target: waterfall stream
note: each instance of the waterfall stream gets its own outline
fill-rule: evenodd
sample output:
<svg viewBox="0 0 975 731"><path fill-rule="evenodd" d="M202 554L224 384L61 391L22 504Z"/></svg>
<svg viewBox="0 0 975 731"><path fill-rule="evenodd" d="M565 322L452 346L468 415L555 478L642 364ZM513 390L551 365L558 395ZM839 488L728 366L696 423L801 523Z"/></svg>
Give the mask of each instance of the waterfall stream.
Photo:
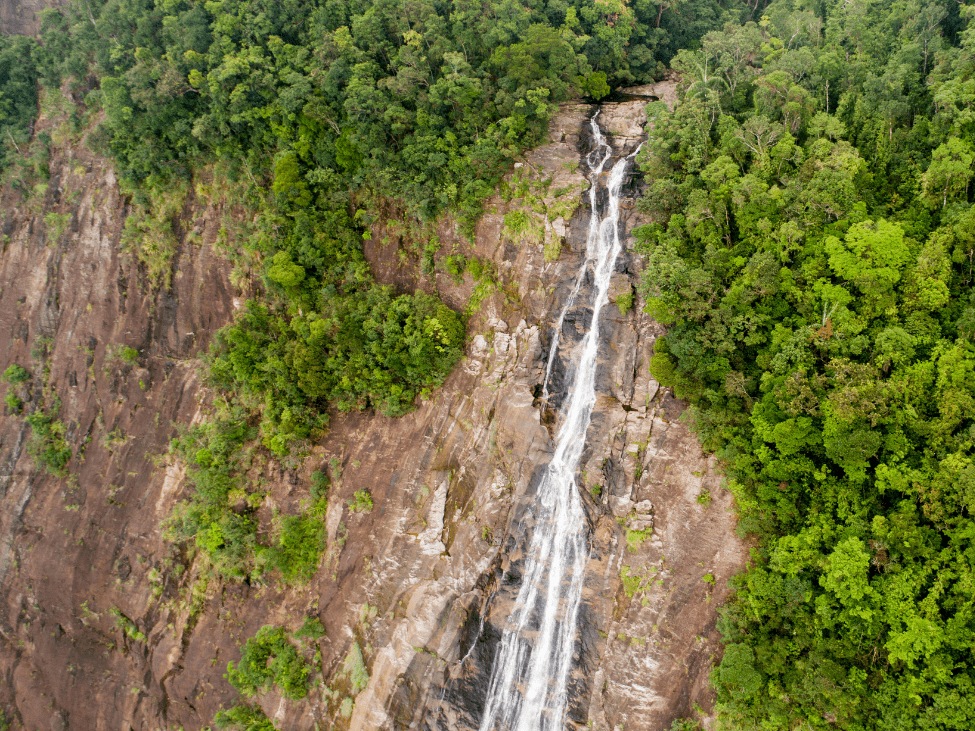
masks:
<svg viewBox="0 0 975 731"><path fill-rule="evenodd" d="M601 315L608 300L609 283L621 245L619 234L619 201L626 168L635 153L616 162L606 177L603 172L614 153L597 124L598 111L590 121L595 147L586 158L591 183L589 197L591 212L585 258L570 295L556 324L542 391L546 397L551 368L559 343L559 335L568 309L575 305L589 266L593 267L594 295L590 328L581 342L579 359L563 409L553 458L540 482L533 510L536 518L521 584L513 610L504 628L492 673L480 731L562 731L568 703L567 682L571 668L585 568L589 552L590 538L576 477L596 397L595 386ZM597 204L597 192L604 178L608 196L602 215Z"/></svg>

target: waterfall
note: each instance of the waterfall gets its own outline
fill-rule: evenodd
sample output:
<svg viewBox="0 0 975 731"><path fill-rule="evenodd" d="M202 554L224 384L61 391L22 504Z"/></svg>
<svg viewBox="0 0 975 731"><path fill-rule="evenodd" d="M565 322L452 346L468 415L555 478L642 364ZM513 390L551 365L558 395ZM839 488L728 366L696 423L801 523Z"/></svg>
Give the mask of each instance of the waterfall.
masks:
<svg viewBox="0 0 975 731"><path fill-rule="evenodd" d="M562 731L568 702L566 685L571 667L581 595L590 542L586 518L575 479L595 401L595 383L601 314L608 301L609 282L621 245L619 234L619 196L630 155L612 166L606 182L608 200L602 217L597 206L597 188L613 152L597 124L598 111L590 121L595 147L586 158L591 184L589 195L591 211L585 259L566 304L557 322L543 388L545 397L560 330L568 309L574 305L588 268L592 265L595 295L590 328L582 340L578 365L562 410L563 418L557 433L554 456L540 482L535 505L536 524L527 553L526 566L514 608L505 626L492 673L480 731Z"/></svg>
<svg viewBox="0 0 975 731"><path fill-rule="evenodd" d="M590 121L595 147L585 158L590 171L591 184L589 190L590 218L587 239L586 256L576 276L573 288L556 322L549 352L543 386L542 399L545 403L549 396L548 385L553 365L560 341L560 335L566 313L574 304L589 265L597 255L600 219L597 207L596 197L598 186L596 181L603 171L603 167L612 155L612 149L606 142L597 123L599 109ZM592 161L598 157L598 164Z"/></svg>

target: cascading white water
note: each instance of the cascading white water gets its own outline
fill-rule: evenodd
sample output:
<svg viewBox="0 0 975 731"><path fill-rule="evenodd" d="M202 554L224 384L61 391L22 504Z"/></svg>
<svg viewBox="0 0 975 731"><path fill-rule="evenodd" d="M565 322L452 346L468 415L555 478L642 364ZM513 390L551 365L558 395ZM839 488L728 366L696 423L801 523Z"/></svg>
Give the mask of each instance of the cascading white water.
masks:
<svg viewBox="0 0 975 731"><path fill-rule="evenodd" d="M595 296L590 327L581 344L579 362L563 410L564 416L557 435L555 454L540 482L535 507L536 521L515 606L504 630L492 674L480 731L562 731L568 701L567 689L589 542L585 516L575 479L595 401L595 382L601 313L607 303L610 279L621 245L619 234L619 195L630 156L617 162L608 176L606 213L600 218L596 193L604 167L614 152L598 128L597 113L590 122L596 146L587 158L591 182L590 194L591 213L586 258L567 303L558 320L543 388L544 396L566 311L574 304L588 267L592 264Z"/></svg>
<svg viewBox="0 0 975 731"><path fill-rule="evenodd" d="M590 121L596 147L587 155L586 160L590 170L591 185L589 189L590 219L587 240L586 256L577 274L573 288L560 314L555 326L549 352L543 386L542 399L545 403L549 397L548 384L552 368L560 341L560 335L566 313L574 304L589 265L598 254L598 243L600 219L596 202L597 182L605 164L612 155L612 149L606 142L597 123L599 109ZM598 158L598 163L592 162Z"/></svg>

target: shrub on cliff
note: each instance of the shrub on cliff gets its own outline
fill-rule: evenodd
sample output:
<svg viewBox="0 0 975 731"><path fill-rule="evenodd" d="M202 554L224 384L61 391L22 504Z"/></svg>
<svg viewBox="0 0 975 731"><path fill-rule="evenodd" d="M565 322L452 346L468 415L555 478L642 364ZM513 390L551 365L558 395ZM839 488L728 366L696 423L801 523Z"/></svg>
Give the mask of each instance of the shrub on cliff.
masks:
<svg viewBox="0 0 975 731"><path fill-rule="evenodd" d="M13 385L19 385L27 382L30 378L30 372L23 367L17 364L11 364L4 372L0 380Z"/></svg>
<svg viewBox="0 0 975 731"><path fill-rule="evenodd" d="M246 642L241 652L241 658L237 663L229 662L226 677L235 688L245 696L252 697L269 689L272 684L276 685L285 697L294 700L304 698L307 693L308 678L312 670L300 655L283 627L264 626Z"/></svg>
<svg viewBox="0 0 975 731"><path fill-rule="evenodd" d="M320 435L324 425L322 412L331 402L342 410L374 406L387 415L398 416L410 411L417 396L425 389L440 385L462 353L465 329L460 316L424 293L396 296L386 287L373 287L356 296L322 298L317 309L290 316L262 304L250 303L239 315L236 322L219 333L211 355L210 378L214 384L260 407L265 444L279 454L287 454L290 441Z"/></svg>
<svg viewBox="0 0 975 731"><path fill-rule="evenodd" d="M260 545L257 538L256 506L252 494L243 489L247 484L244 474L246 467L241 461L243 445L257 437L256 429L249 426L246 410L236 406L208 421L183 430L171 443L170 451L188 463L188 479L194 489L189 499L178 504L169 519L167 529L170 539L190 542L205 552L217 573L224 577L240 579L259 576L262 570L257 558L267 548ZM257 493L257 505L264 495Z"/></svg>
<svg viewBox="0 0 975 731"><path fill-rule="evenodd" d="M353 498L348 501L349 509L354 513L370 512L373 508L373 501L371 495L365 490L357 490L354 494Z"/></svg>
<svg viewBox="0 0 975 731"><path fill-rule="evenodd" d="M66 432L65 425L54 416L39 409L33 413L26 416L25 420L31 428L32 434L27 446L28 451L47 471L56 476L63 477L66 473L66 467L72 456L72 451L65 438Z"/></svg>
<svg viewBox="0 0 975 731"><path fill-rule="evenodd" d="M214 719L214 723L218 729L227 729L231 731L277 731L272 721L268 718L260 707L237 704L226 710L218 712Z"/></svg>
<svg viewBox="0 0 975 731"><path fill-rule="evenodd" d="M322 515L317 509L314 513L307 515L284 516L280 521L280 525L275 543L268 552L268 565L279 570L286 581L307 580L313 575L318 565L319 557L325 546L326 533Z"/></svg>
<svg viewBox="0 0 975 731"><path fill-rule="evenodd" d="M4 400L7 407L14 414L18 414L23 406L22 393L23 389L17 388L30 380L30 372L21 366L15 364L11 364L0 377L0 381L10 384L10 387L5 395Z"/></svg>

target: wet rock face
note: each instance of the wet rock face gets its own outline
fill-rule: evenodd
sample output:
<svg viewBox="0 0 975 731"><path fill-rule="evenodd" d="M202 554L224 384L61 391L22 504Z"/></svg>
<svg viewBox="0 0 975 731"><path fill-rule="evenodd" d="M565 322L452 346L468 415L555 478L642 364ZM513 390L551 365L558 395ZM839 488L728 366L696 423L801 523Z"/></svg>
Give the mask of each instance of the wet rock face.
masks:
<svg viewBox="0 0 975 731"><path fill-rule="evenodd" d="M478 729L501 633L521 580L537 482L552 454L554 433L583 335L591 320L591 274L583 281L580 304L565 316L546 403L541 398L552 329L583 262L588 215L580 166L592 107L567 104L552 123L549 142L529 155L520 171L554 183L534 190L552 214L538 219L544 240L531 244L506 237L503 216L526 202L490 200L471 244L448 218L436 226L443 247L494 263L500 284L471 317L467 355L437 394L396 421L371 413L334 414L329 434L302 465L267 469L268 505L292 513L308 495L310 473L337 458L343 475L329 496L328 545L316 577L302 587L221 585L195 560L181 574L172 569L186 560L167 543L159 527L185 489L185 468L161 461L176 423L191 423L208 397L199 380L196 357L240 301L224 266L208 246L220 225L216 210L192 211L204 245L180 248L172 291L148 293L140 268L118 250L125 209L109 167L92 159L79 179L77 151L52 159L52 174L61 175L62 196L31 212L8 197L4 230L11 240L0 261L0 365L29 362L38 337L48 338L49 382L29 383L31 399L52 388L60 397L70 445L85 456L71 464L76 480L60 481L39 471L26 450L30 430L13 414L0 417L0 677L0 706L27 729L201 728L237 697L222 675L243 641L267 623L298 629L306 617L318 617L327 631L320 643L322 669L305 701L289 702L273 690L255 699L282 729ZM570 688L570 727L660 729L698 705L709 709L708 673L717 645L715 614L744 555L716 469L679 419L683 406L651 379L647 365L661 327L643 314L634 287L640 259L628 250L618 261L603 319L595 406L578 477L591 537ZM395 238L377 229L366 249L377 278L403 290L426 289L463 308L475 283L401 266ZM337 713L341 669L353 641L362 648L370 678L348 718ZM639 143L642 104L603 105L615 146L631 150ZM53 246L44 245L42 218L47 209L72 215L72 231ZM361 488L370 491L376 508L367 513L350 513L346 501ZM113 607L135 623L145 642L128 637L115 626ZM135 364L121 362L110 354L120 343L141 351ZM554 196L555 189L573 190L575 212ZM627 293L637 299L626 315L612 302ZM624 206L625 241L639 220ZM546 262L544 250L560 242L562 256Z"/></svg>

